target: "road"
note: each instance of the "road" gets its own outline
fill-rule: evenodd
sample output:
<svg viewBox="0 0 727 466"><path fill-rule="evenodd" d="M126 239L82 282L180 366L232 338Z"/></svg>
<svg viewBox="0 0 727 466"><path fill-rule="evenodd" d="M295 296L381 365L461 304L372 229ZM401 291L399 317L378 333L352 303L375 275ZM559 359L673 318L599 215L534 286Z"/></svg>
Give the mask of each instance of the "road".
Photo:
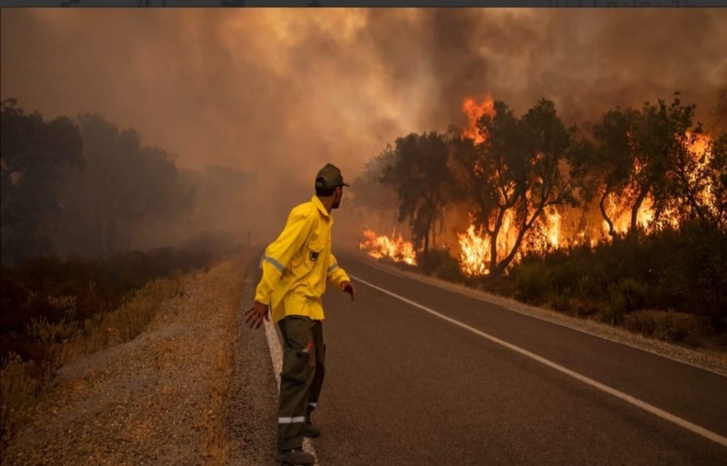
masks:
<svg viewBox="0 0 727 466"><path fill-rule="evenodd" d="M327 373L322 398L314 419L323 432L313 443L320 465L488 465L501 464L644 465L648 464L701 465L727 465L727 377L590 335L380 269L365 261L343 256L338 259L358 284L358 298L352 304L347 296L330 288L323 300L326 311Z"/></svg>
<svg viewBox="0 0 727 466"><path fill-rule="evenodd" d="M324 298L327 369L325 385L314 421L323 431L312 443L320 465L567 465L727 465L727 377L515 311L414 279L355 256L340 256L339 261L357 284L356 301L330 287Z"/></svg>

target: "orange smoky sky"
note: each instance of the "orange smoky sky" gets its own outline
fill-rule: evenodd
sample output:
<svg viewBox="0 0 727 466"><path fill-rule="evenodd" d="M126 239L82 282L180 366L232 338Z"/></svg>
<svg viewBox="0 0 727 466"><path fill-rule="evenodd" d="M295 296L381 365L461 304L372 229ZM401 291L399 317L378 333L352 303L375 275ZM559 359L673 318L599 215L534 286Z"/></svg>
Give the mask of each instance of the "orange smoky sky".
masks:
<svg viewBox="0 0 727 466"><path fill-rule="evenodd" d="M4 9L1 18L1 98L16 98L24 111L38 110L45 118L89 112L99 113L119 127L137 129L146 144L158 146L175 155L178 167L197 169L213 164L242 170L257 179L256 210L262 219L267 212L278 212L267 234L280 227L291 204L309 199L316 170L329 161L339 166L350 181L360 174L365 162L405 133L445 129L450 124L465 125L462 99L488 94L511 105L520 114L542 96L553 100L568 123L587 123L615 105L641 105L645 100L670 99L674 90L681 90L684 100L698 104L698 114L705 121L720 88L727 84L727 10L721 9L410 9L134 8Z"/></svg>

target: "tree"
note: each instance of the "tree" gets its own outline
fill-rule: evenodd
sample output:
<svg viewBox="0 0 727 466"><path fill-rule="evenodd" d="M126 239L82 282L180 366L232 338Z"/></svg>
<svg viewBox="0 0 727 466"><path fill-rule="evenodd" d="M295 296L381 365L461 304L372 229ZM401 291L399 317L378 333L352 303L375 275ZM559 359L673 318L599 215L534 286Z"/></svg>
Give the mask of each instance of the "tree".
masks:
<svg viewBox="0 0 727 466"><path fill-rule="evenodd" d="M0 164L2 176L1 213L3 262L11 262L27 257L49 254L53 252L52 240L63 209L57 197L58 186L67 170L79 170L83 165L82 149L83 144L79 129L71 119L63 116L47 122L39 113L26 114L13 98L1 103L0 130L2 145Z"/></svg>
<svg viewBox="0 0 727 466"><path fill-rule="evenodd" d="M565 205L575 205L574 188L578 173L568 167L568 161L579 156L582 144L577 137L577 128L566 128L558 116L553 102L542 99L521 118L515 117L511 109L502 101L494 102L494 116L484 114L478 122L478 129L485 140L475 146L476 151L464 150L460 141L456 158L464 168L463 172L468 179L469 197L472 202L475 224L488 235L490 249L488 270L493 274L502 274L518 253L525 237L543 216L547 209ZM515 233L511 244L501 241L506 220L511 220L511 227Z"/></svg>
<svg viewBox="0 0 727 466"><path fill-rule="evenodd" d="M132 239L139 234L139 229L154 222L170 222L178 216L191 210L193 201L193 190L182 181L171 155L159 148L143 146L137 132L132 129L122 131L99 115L83 114L78 117L84 142L84 155L87 161L86 169L68 181L64 186L63 195L69 211L64 230L64 246L68 252L97 256L105 256L128 249Z"/></svg>
<svg viewBox="0 0 727 466"><path fill-rule="evenodd" d="M418 134L413 133L405 137L397 139L393 151L393 164L387 165L381 180L384 185L394 187L399 198L399 221L409 220L413 244L416 249L422 248L425 256L429 251L436 222L442 217L444 207L452 200L451 189L453 178L449 165L449 146L445 135L433 132Z"/></svg>
<svg viewBox="0 0 727 466"><path fill-rule="evenodd" d="M631 132L637 113L631 109L623 110L617 107L604 113L601 122L594 127L594 134L598 147L591 152L592 156L583 161L587 170L595 174L595 183L599 185L598 190L600 195L598 203L601 214L608 226L608 235L615 236L614 220L608 212L607 203L610 196L620 197L629 184L634 168L634 147L632 141Z"/></svg>
<svg viewBox="0 0 727 466"><path fill-rule="evenodd" d="M679 217L704 217L705 211L704 206L700 205L699 193L703 188L703 174L697 175L705 166L704 160L691 148L697 143L701 130L700 124L693 127L694 105L683 106L677 94L670 105L660 98L656 105L646 102L640 110L616 108L605 113L593 131L598 146L593 157L587 158L588 169L594 173L600 188L599 208L612 236L615 232L613 221L606 207L608 197L614 197L629 213L629 232L633 234L639 230L639 215L648 198L652 201L650 208L654 215L644 227L668 223Z"/></svg>
<svg viewBox="0 0 727 466"><path fill-rule="evenodd" d="M686 178L694 167L690 166L688 145L694 142L693 138L686 137L689 130L696 134L701 133L701 125L693 130L692 122L696 105L683 106L677 92L673 101L668 107L664 99L659 99L657 105L646 103L634 122L633 133L635 164L633 174L634 197L631 209L631 222L630 231L636 231L638 212L647 196L653 196L654 223L658 223L667 209L676 192L687 195L688 187Z"/></svg>

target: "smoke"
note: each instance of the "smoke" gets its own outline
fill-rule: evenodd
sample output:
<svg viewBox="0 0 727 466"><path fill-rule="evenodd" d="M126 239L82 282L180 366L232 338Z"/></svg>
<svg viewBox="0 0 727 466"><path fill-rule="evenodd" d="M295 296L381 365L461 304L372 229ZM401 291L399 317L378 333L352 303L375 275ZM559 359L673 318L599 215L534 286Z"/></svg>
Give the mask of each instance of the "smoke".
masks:
<svg viewBox="0 0 727 466"><path fill-rule="evenodd" d="M369 9L159 9L4 9L2 16L0 96L17 98L22 109L39 111L47 118L88 112L99 113L122 128L135 127L146 143L173 153L180 168L200 170L209 165L226 166L247 174L244 190L248 206L239 212L239 230L252 229L253 240L268 241L281 229L290 206L310 199L315 172L328 161L340 167L348 181L360 174L364 164L400 135L431 130L444 131L449 124L466 124L461 105L464 97L489 94L523 113L541 97L553 99L566 122L586 125L613 106L640 106L645 100L670 99L673 91L681 91L684 101L698 104L698 117L705 121L727 79L727 11L716 9L565 9ZM362 227L349 221L345 201L337 215L336 234L350 233L349 244Z"/></svg>
<svg viewBox="0 0 727 466"><path fill-rule="evenodd" d="M509 104L519 113L526 111L541 97L554 100L562 116L571 123L591 122L603 112L615 106L641 106L646 100L654 102L659 98L670 99L675 91L680 91L684 100L698 105L698 115L706 120L709 111L715 106L719 87L727 85L727 57L723 45L727 39L727 14L721 10L707 9L637 9L599 10L455 9L430 10L426 9L403 15L399 10L373 10L368 13L378 60L395 65L385 68L394 88L405 87L411 83L427 82L431 91L425 98L428 102L420 115L419 125L441 129L450 123L466 124L461 105L464 97L488 94Z"/></svg>

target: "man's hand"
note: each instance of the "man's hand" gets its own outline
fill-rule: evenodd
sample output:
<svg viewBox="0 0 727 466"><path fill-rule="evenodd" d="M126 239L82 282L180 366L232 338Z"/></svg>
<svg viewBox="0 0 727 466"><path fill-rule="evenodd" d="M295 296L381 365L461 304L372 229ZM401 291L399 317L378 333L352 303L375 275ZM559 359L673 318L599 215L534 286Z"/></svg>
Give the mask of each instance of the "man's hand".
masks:
<svg viewBox="0 0 727 466"><path fill-rule="evenodd" d="M251 328L258 329L263 322L263 319L269 321L268 309L268 305L256 301L250 309L245 313L246 319L246 324Z"/></svg>
<svg viewBox="0 0 727 466"><path fill-rule="evenodd" d="M345 281L341 283L341 289L346 293L350 294L351 298L351 301L354 301L355 299L356 292L354 287L350 281Z"/></svg>

